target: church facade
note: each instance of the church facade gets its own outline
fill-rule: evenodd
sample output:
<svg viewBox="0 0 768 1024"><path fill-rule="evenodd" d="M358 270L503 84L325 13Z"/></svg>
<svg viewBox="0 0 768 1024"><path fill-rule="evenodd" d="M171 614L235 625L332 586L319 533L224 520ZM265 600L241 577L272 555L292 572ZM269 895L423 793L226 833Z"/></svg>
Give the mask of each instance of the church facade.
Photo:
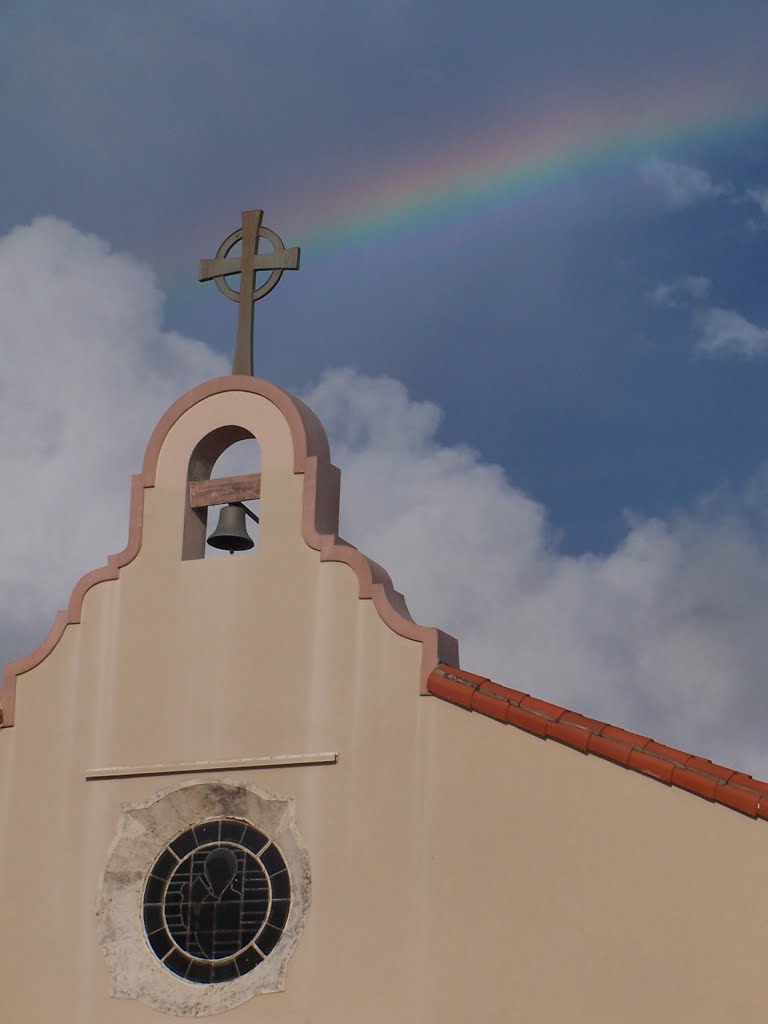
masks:
<svg viewBox="0 0 768 1024"><path fill-rule="evenodd" d="M253 305L299 264L299 248L287 249L255 209L199 270L240 306L233 375L204 383L179 399L158 422L132 487L127 547L81 579L38 650L4 668L0 690L0 1021L69 1024L157 1024L170 1018L220 1017L234 1024L555 1024L763 1022L766 1014L762 968L768 923L768 783L530 696L522 679L505 686L461 668L455 638L414 622L386 572L338 535L340 482L322 425L301 401L252 374ZM238 477L212 477L218 458L247 438L259 444L260 464ZM219 525L207 543L238 556L206 558L209 510L221 506Z"/></svg>
<svg viewBox="0 0 768 1024"><path fill-rule="evenodd" d="M222 1015L227 1021L284 1024L527 1022L756 1021L764 1019L763 955L767 923L768 785L541 701L461 669L454 639L413 622L385 572L337 536L339 483L322 426L302 403L264 381L234 375L204 384L181 398L159 422L133 485L128 548L82 579L41 648L4 671L0 739L0 999L3 1021L55 1021L67 1024L147 1024L171 1018ZM259 493L259 522L256 550L229 558L203 558L208 494L212 504ZM233 442L249 436L260 442L261 475L208 482L216 458Z"/></svg>

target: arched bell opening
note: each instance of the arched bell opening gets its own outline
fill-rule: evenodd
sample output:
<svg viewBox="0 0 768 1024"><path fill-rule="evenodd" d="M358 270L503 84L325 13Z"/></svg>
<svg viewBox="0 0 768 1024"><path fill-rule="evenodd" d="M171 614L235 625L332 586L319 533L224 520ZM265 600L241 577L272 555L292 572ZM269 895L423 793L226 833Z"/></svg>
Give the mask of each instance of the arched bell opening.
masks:
<svg viewBox="0 0 768 1024"><path fill-rule="evenodd" d="M230 500L225 504L209 506L208 529L204 557L212 557L239 552L243 553L254 550L258 543L261 452L258 442L250 437L236 442L224 451L216 462L211 473L210 482L229 489Z"/></svg>
<svg viewBox="0 0 768 1024"><path fill-rule="evenodd" d="M188 466L182 553L182 560L192 560L227 553L231 550L248 551L255 547L258 540L258 503L261 489L260 450L258 443L250 431L234 424L218 428L200 440L191 454ZM212 533L215 547L205 543ZM227 510L222 517L221 510Z"/></svg>

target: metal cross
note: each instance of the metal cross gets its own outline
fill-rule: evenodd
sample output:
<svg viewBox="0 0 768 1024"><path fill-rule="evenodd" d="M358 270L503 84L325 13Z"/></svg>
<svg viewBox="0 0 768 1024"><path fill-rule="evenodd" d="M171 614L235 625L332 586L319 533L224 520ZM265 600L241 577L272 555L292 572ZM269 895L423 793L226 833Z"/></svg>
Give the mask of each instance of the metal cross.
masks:
<svg viewBox="0 0 768 1024"><path fill-rule="evenodd" d="M215 258L200 261L199 281L214 280L221 293L239 304L237 339L233 363L233 374L253 375L253 304L266 295L276 286L284 270L295 270L299 268L300 250L297 246L287 249L276 233L262 226L263 210L242 212L242 227L231 234L220 245ZM240 291L234 291L227 282L226 276L240 273ZM259 288L255 287L256 272L270 270L270 276ZM266 238L273 246L271 251L258 254L259 238ZM242 249L240 258L228 258L228 254L241 241Z"/></svg>

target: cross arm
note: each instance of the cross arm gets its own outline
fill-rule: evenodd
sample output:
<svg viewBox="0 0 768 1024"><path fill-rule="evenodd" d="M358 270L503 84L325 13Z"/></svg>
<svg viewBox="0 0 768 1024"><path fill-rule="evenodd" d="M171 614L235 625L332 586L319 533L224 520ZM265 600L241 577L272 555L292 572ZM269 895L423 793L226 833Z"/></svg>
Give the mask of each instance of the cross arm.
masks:
<svg viewBox="0 0 768 1024"><path fill-rule="evenodd" d="M300 253L298 246L287 249L276 249L269 252L255 254L252 260L253 270L287 270L298 269ZM215 258L200 260L199 280L203 282L227 275L241 273L242 262L241 258Z"/></svg>
<svg viewBox="0 0 768 1024"><path fill-rule="evenodd" d="M218 277L231 274L240 273L241 267L241 260L238 258L220 258L218 259L206 259L200 260L199 275L199 281L203 282L214 279Z"/></svg>
<svg viewBox="0 0 768 1024"><path fill-rule="evenodd" d="M300 250L297 246L286 249L277 249L267 253L261 254L257 254L255 258L255 269L286 269L293 270L299 268Z"/></svg>

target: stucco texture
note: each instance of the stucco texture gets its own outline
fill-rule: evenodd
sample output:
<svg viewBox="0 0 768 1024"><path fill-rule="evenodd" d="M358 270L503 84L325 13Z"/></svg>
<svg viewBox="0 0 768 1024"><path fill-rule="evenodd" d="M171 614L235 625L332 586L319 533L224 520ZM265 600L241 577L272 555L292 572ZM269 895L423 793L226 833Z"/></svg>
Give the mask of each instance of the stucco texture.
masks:
<svg viewBox="0 0 768 1024"><path fill-rule="evenodd" d="M169 1018L140 999L115 998L99 939L96 908L123 805L149 803L160 790L211 779L205 775L85 780L89 768L336 752L339 762L217 774L217 780L252 786L290 798L311 871L312 903L285 975L285 990L259 994L222 1014L234 1024L328 1024L554 1022L759 1022L765 1018L762 978L768 905L763 881L768 850L766 825L599 760L526 734L419 693L447 640L414 626L374 570L334 555L339 541L308 541L313 482L322 472L297 460L295 424L269 388L245 390L232 378L185 404L158 441L154 480L142 482L141 542L131 560L85 591L79 616L40 659L17 678L13 727L0 730L0 1015L4 1021L57 1021L63 1024L146 1024ZM181 559L190 453L207 432L236 423L255 435L262 451L261 525L256 552L232 558Z"/></svg>

